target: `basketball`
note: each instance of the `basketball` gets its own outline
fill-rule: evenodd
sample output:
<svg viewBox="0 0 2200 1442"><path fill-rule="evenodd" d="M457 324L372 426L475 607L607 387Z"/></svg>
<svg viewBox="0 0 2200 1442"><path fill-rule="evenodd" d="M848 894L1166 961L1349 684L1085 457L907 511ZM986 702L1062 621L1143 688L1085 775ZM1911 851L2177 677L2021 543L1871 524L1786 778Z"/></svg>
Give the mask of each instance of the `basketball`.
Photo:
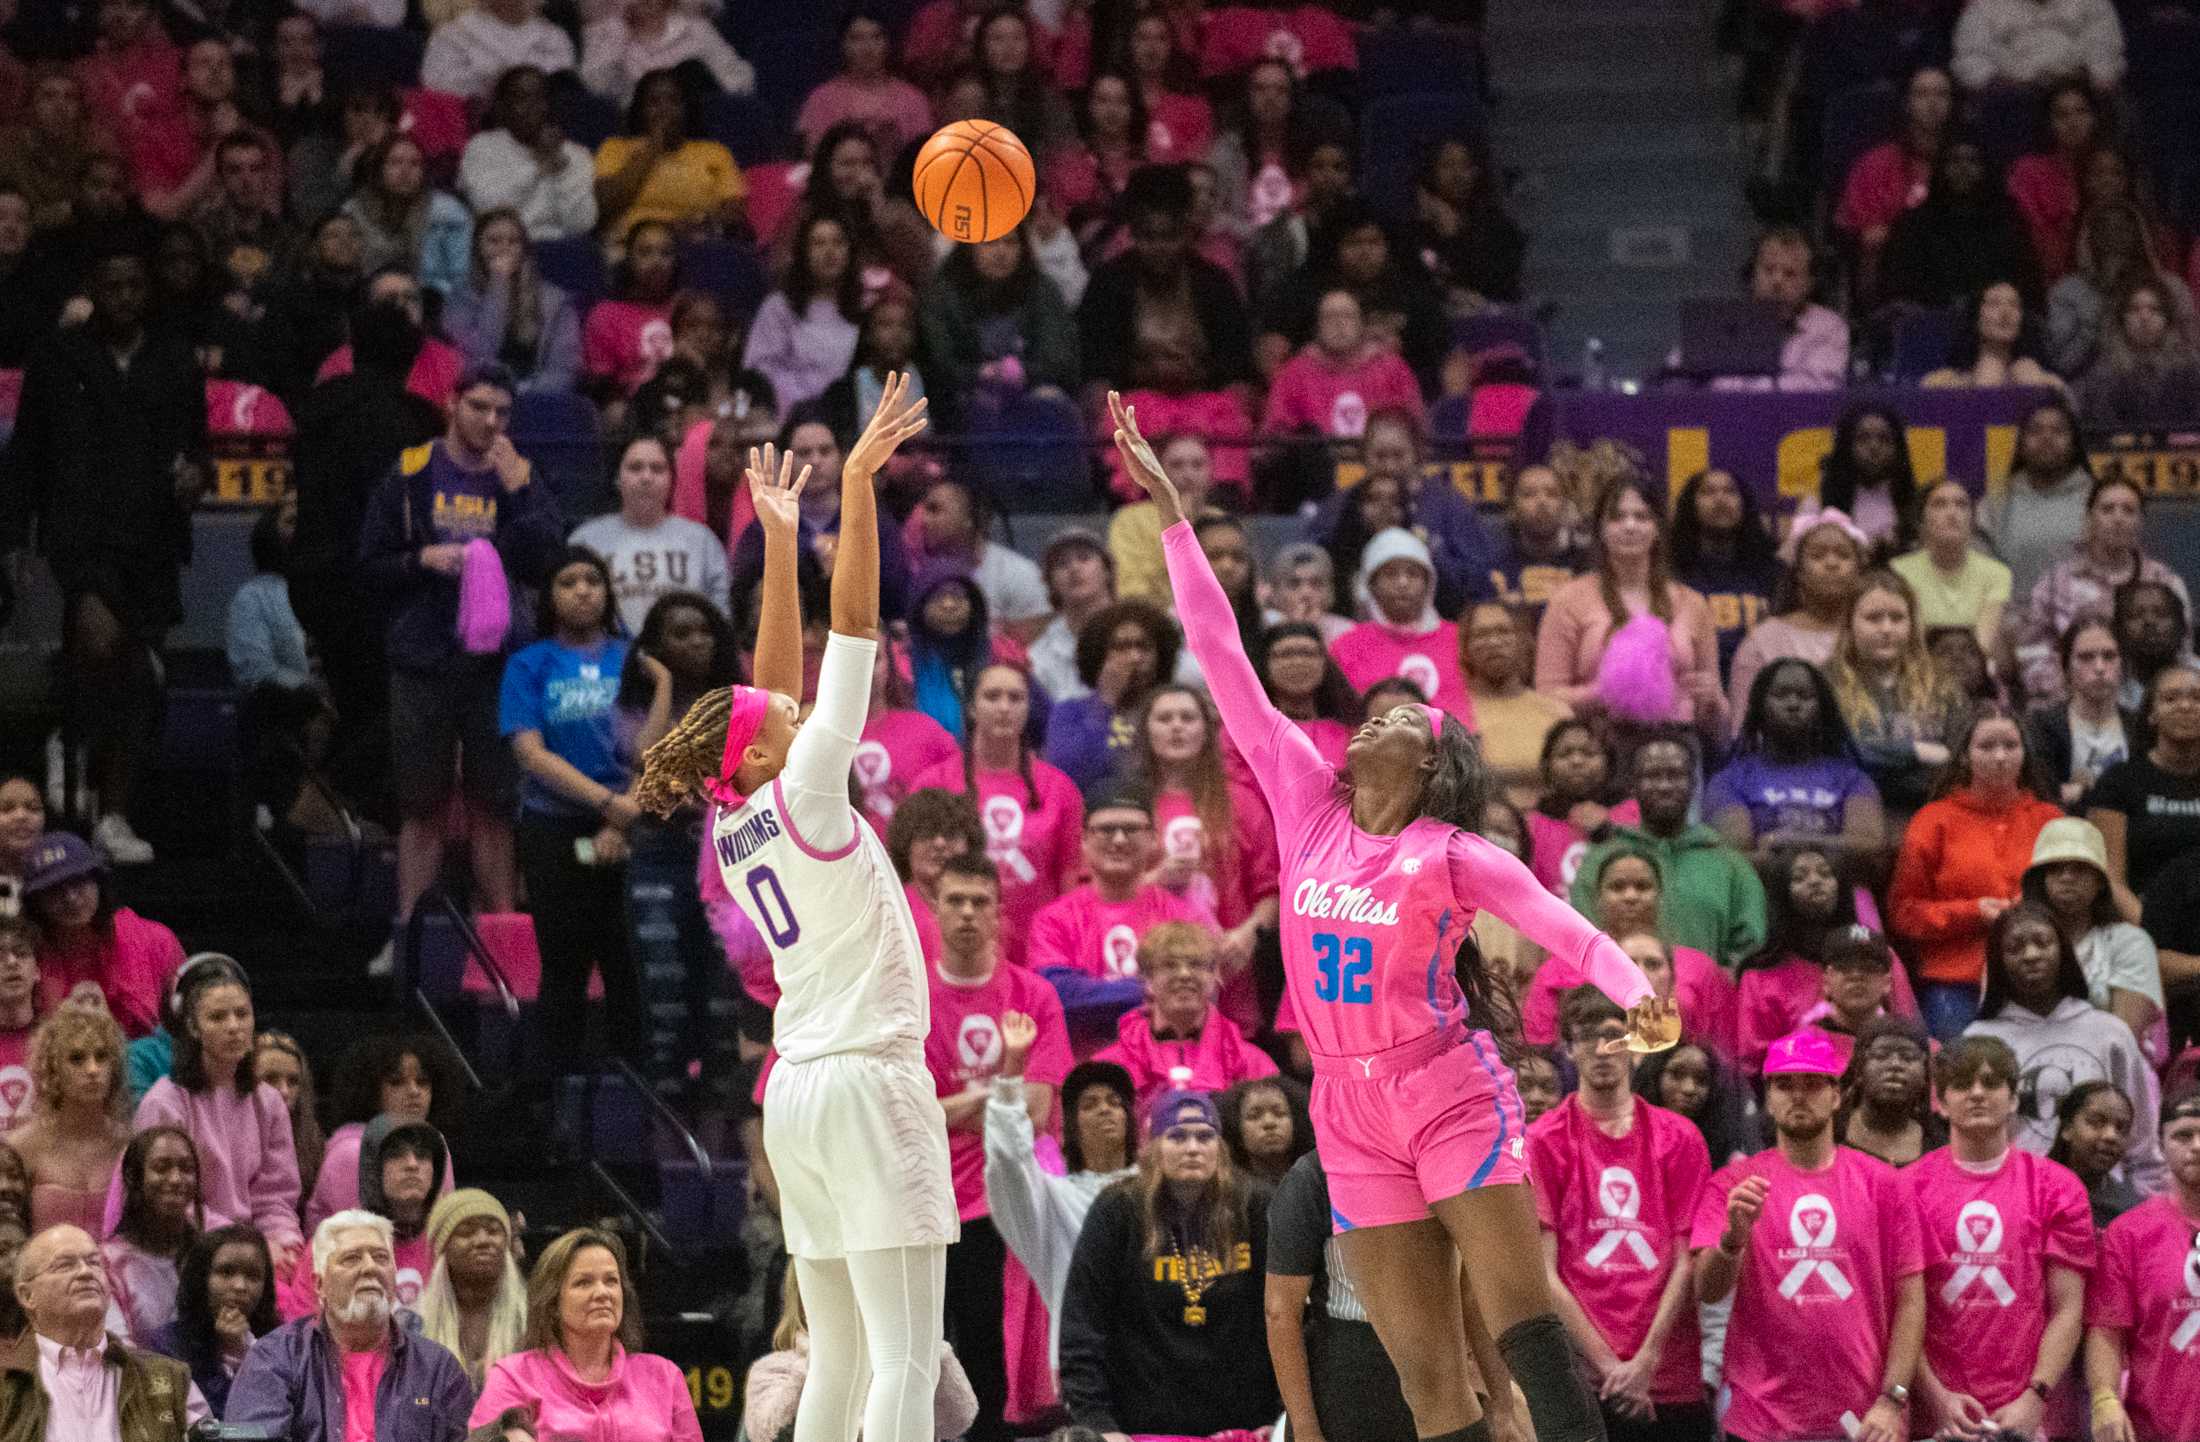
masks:
<svg viewBox="0 0 2200 1442"><path fill-rule="evenodd" d="M917 208L936 229L953 241L973 244L997 239L1011 232L1027 215L1035 194L1035 167L1028 149L1012 131L986 120L972 119L953 122L937 131L920 150L914 163L913 180Z"/></svg>

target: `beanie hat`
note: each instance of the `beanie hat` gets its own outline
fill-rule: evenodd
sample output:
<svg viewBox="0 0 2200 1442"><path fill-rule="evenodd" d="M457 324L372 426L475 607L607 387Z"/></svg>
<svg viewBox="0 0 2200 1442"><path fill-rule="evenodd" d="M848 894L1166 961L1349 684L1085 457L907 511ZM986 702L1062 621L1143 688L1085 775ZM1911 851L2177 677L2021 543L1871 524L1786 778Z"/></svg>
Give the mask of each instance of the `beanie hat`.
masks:
<svg viewBox="0 0 2200 1442"><path fill-rule="evenodd" d="M511 1218L505 1207L490 1192L477 1188L463 1188L455 1190L437 1201L428 1217L426 1232L431 1256L440 1256L452 1236L463 1223L474 1219L491 1218L504 1225L508 1233L512 1230Z"/></svg>

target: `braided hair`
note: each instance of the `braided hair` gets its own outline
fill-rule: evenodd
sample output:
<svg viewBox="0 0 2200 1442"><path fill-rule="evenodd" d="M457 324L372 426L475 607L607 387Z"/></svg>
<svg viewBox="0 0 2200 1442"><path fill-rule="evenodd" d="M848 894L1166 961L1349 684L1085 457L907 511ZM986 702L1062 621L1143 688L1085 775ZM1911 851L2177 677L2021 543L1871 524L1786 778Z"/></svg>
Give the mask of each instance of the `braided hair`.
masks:
<svg viewBox="0 0 2200 1442"><path fill-rule="evenodd" d="M717 777L722 762L733 695L731 686L707 691L694 702L678 723L644 753L642 774L634 790L637 804L661 817L670 817L682 804L701 795L705 783Z"/></svg>

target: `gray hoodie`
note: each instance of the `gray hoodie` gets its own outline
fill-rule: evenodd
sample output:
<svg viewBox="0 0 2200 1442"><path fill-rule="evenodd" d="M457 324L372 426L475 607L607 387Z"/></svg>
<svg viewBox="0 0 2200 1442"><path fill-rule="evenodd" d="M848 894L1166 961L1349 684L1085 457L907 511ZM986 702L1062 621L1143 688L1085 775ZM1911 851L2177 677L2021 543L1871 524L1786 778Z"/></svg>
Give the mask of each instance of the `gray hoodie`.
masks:
<svg viewBox="0 0 2200 1442"><path fill-rule="evenodd" d="M2096 1079L2112 1082L2134 1101L2135 1122L2123 1166L2126 1180L2146 1197L2163 1190L2167 1174L2157 1124L2160 1105L2159 1084L2126 1023L2082 998L2066 997L2046 1017L2010 1001L1997 1016L1973 1021L1964 1034L1993 1036L2007 1043L2017 1055L2020 1070L2013 1140L2018 1147L2044 1155L2054 1143L2057 1104L2078 1084Z"/></svg>

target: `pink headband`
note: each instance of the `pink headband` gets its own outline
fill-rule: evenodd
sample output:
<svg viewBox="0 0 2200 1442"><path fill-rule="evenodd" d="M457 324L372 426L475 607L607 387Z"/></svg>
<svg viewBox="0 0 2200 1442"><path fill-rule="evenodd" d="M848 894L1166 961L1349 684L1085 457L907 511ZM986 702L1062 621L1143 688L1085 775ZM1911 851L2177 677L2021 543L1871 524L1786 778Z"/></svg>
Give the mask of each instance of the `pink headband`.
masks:
<svg viewBox="0 0 2200 1442"><path fill-rule="evenodd" d="M719 776L705 783L705 789L720 806L733 807L743 804L744 798L731 783L741 764L743 753L759 733L770 708L772 693L764 688L736 685L731 688L726 737Z"/></svg>
<svg viewBox="0 0 2200 1442"><path fill-rule="evenodd" d="M1792 565L1799 553L1802 542L1813 532L1823 526L1834 526L1849 538L1868 558L1873 547L1870 539L1860 526L1838 508L1824 507L1816 510L1801 512L1796 516L1787 538L1778 549L1781 562Z"/></svg>
<svg viewBox="0 0 2200 1442"><path fill-rule="evenodd" d="M1431 704L1423 703L1422 708L1431 729L1432 740L1441 739L1445 713L1439 708Z"/></svg>

